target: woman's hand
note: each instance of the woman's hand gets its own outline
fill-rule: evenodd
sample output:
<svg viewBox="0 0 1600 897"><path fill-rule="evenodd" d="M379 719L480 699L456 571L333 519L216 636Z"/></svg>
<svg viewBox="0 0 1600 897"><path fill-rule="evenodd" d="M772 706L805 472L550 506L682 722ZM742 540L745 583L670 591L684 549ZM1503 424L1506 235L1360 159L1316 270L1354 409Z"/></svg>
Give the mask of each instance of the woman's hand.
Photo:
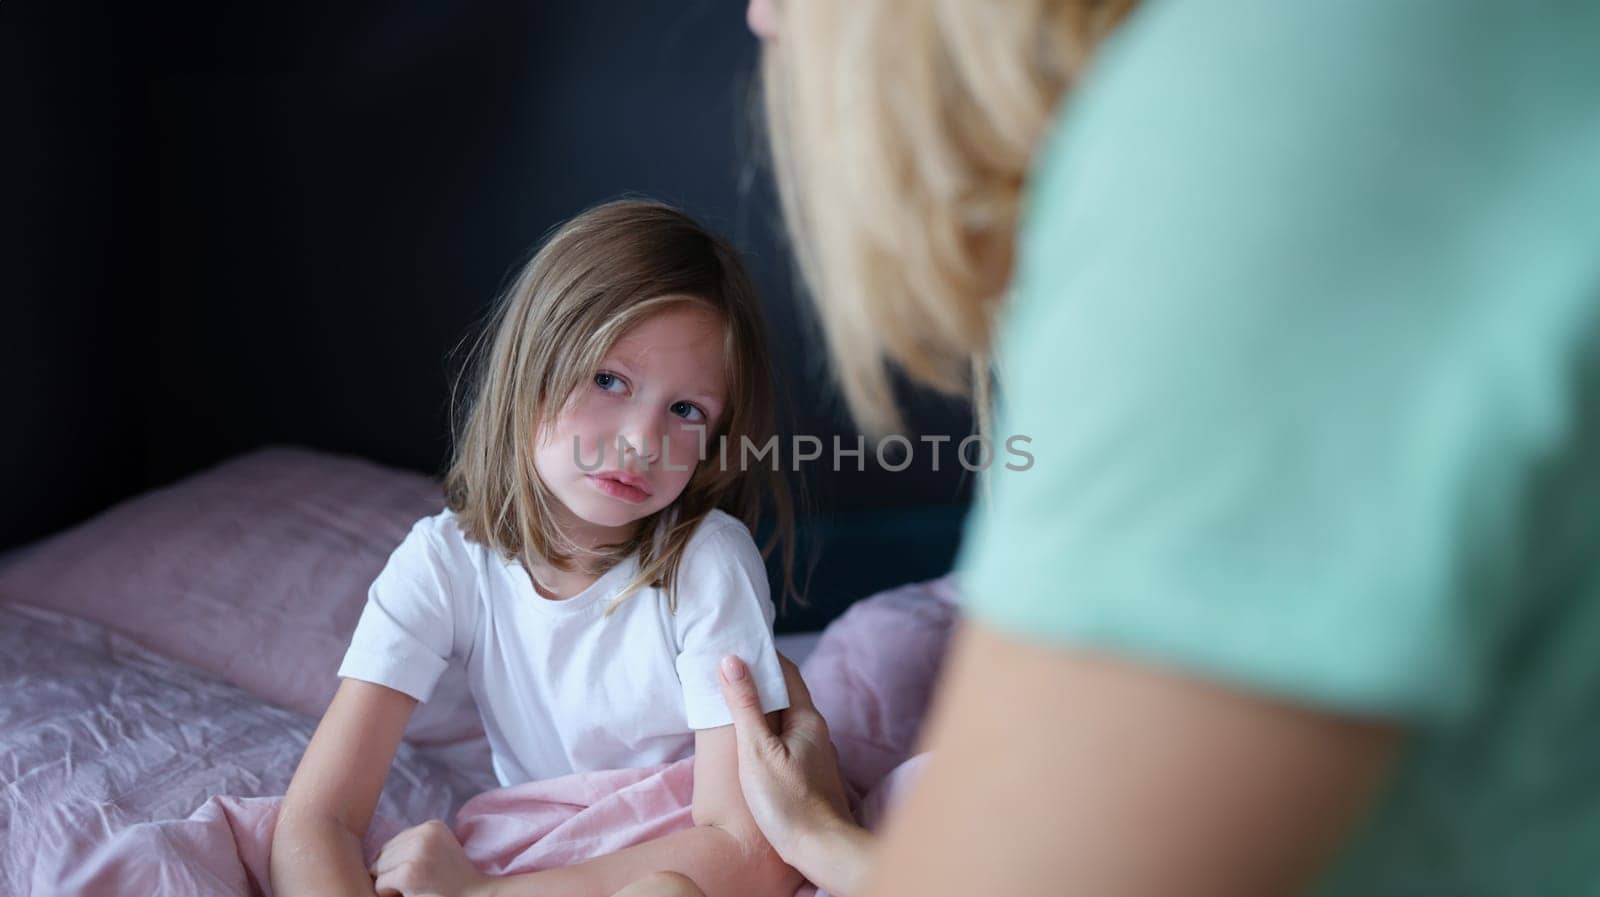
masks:
<svg viewBox="0 0 1600 897"><path fill-rule="evenodd" d="M374 886L379 897L477 897L488 894L492 878L478 872L467 858L460 844L447 825L437 819L403 830L386 842L369 868L375 879Z"/></svg>
<svg viewBox="0 0 1600 897"><path fill-rule="evenodd" d="M761 709L759 696L744 663L734 655L723 659L720 678L724 697L731 713L737 741L740 785L752 816L779 856L817 885L844 897L859 892L859 883L867 868L871 836L851 819L837 757L824 720L817 711L796 665L780 655L791 706L779 714L779 731L774 735Z"/></svg>

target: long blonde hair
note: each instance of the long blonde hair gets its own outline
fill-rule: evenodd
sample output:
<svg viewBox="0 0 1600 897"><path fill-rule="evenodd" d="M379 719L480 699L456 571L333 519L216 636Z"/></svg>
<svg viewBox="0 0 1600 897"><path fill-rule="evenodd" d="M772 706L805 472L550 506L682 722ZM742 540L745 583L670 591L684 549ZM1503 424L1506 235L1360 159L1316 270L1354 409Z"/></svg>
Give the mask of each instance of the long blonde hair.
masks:
<svg viewBox="0 0 1600 897"><path fill-rule="evenodd" d="M988 432L990 360L995 320L1011 268L1024 178L1059 100L1078 77L1098 43L1133 5L1133 0L872 0L780 0L778 36L763 49L763 77L768 135L783 212L802 276L814 299L838 383L857 422L878 435L900 429L888 365L897 365L914 381L950 395L973 398L981 432Z"/></svg>
<svg viewBox="0 0 1600 897"><path fill-rule="evenodd" d="M792 592L794 510L783 474L760 467L747 472L701 461L677 500L641 521L630 540L585 552L556 524L551 508L555 498L534 467L534 447L579 387L589 382L604 355L627 330L672 302L703 302L723 320L728 405L705 444L716 444L723 435L736 445L743 436L763 444L774 432L774 400L765 328L755 288L734 250L683 213L659 202L627 198L592 207L555 230L516 276L469 355L470 392L465 403L452 402L453 459L443 481L446 498L466 536L532 568L533 559L597 575L639 551L639 570L607 611L643 586L665 587L671 609L677 606L677 573L690 537L709 511L722 508L754 530L770 502L777 525L761 552L767 557L781 542L785 586L780 602Z"/></svg>

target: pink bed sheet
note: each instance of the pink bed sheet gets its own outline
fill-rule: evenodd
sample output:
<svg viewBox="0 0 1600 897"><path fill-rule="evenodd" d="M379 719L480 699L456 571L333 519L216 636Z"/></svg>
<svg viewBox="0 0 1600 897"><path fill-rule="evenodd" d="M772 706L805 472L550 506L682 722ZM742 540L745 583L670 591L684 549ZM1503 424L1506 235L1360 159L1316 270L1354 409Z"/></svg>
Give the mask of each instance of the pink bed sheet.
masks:
<svg viewBox="0 0 1600 897"><path fill-rule="evenodd" d="M0 768L6 786L0 819L0 896L15 897L133 894L270 896L268 859L278 803L315 723L312 719L275 707L138 647L94 623L21 605L0 604ZM397 756L366 840L368 858L399 829L431 818L450 819L469 856L485 871L498 874L568 865L691 825L692 761L651 768L588 773L508 788L495 788L475 747L456 745L449 754L405 744ZM805 666L814 696L834 729L847 779L864 795L857 815L873 826L921 767L913 748L937 662L952 614L947 581L908 586L863 602L825 633ZM901 672L884 675L883 663Z"/></svg>
<svg viewBox="0 0 1600 897"><path fill-rule="evenodd" d="M142 838L161 837L167 821L187 819L216 795L282 795L315 725L312 719L274 706L142 648L94 623L16 603L0 603L0 852L0 896L45 897L77 893L246 894L207 877L204 865L184 862L190 855L132 849ZM379 803L378 813L393 819L444 818L493 782L487 770L460 750L452 765L408 743L401 747ZM126 856L115 867L143 866L155 890L119 887L85 889L76 884L119 843ZM211 841L198 856L210 856Z"/></svg>

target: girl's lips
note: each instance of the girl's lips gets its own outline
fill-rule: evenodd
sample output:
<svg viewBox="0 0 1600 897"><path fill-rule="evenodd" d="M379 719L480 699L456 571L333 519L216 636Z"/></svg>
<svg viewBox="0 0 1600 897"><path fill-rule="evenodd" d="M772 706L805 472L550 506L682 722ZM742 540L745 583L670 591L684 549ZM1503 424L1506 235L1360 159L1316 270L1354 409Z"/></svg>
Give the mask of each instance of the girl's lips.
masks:
<svg viewBox="0 0 1600 897"><path fill-rule="evenodd" d="M649 497L649 493L635 486L604 476L591 474L586 477L601 491L609 496L631 503L640 503Z"/></svg>

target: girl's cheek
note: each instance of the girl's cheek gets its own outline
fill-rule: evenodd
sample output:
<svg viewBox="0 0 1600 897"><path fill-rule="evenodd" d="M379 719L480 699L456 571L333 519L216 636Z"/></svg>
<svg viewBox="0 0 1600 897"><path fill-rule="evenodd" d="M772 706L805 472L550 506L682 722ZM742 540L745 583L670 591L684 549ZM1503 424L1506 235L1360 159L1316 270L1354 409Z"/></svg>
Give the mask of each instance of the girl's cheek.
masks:
<svg viewBox="0 0 1600 897"><path fill-rule="evenodd" d="M608 425L609 417L603 404L591 402L581 402L570 408L559 419L558 425L570 438L571 434L581 434L585 441L604 438L604 432Z"/></svg>
<svg viewBox="0 0 1600 897"><path fill-rule="evenodd" d="M673 473L687 479L698 461L697 447L692 441L680 448L675 439L670 448L670 459L673 469Z"/></svg>
<svg viewBox="0 0 1600 897"><path fill-rule="evenodd" d="M592 460L599 444L605 440L590 429L580 415L564 414L553 422L548 430L546 440L541 447L559 452L564 457L572 457L575 451L581 453L584 458Z"/></svg>
<svg viewBox="0 0 1600 897"><path fill-rule="evenodd" d="M670 450L674 464L692 463L703 459L702 448L708 453L711 440L709 427L706 423L686 421L679 418L678 423L673 426L670 432Z"/></svg>
<svg viewBox="0 0 1600 897"><path fill-rule="evenodd" d="M569 445L572 441L574 431L567 418L559 418L544 430L537 442L540 447L548 447Z"/></svg>

